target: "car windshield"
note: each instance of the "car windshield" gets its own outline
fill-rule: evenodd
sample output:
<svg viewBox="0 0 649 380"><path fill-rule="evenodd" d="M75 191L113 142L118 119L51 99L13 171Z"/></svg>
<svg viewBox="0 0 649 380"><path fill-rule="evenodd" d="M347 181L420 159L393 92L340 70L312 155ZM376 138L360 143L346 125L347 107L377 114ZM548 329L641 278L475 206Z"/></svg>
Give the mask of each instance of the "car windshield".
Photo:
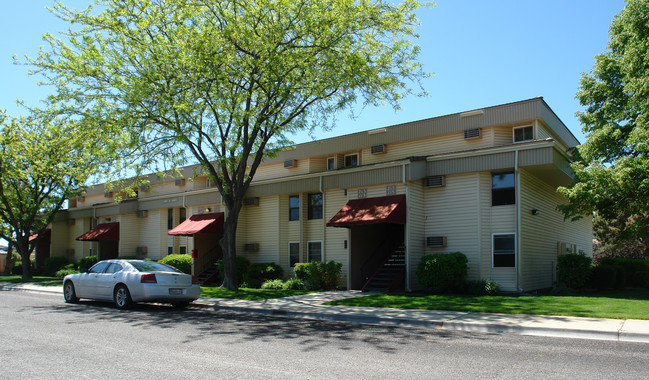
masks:
<svg viewBox="0 0 649 380"><path fill-rule="evenodd" d="M128 261L128 263L141 272L170 272L183 273L178 270L170 266L152 261Z"/></svg>

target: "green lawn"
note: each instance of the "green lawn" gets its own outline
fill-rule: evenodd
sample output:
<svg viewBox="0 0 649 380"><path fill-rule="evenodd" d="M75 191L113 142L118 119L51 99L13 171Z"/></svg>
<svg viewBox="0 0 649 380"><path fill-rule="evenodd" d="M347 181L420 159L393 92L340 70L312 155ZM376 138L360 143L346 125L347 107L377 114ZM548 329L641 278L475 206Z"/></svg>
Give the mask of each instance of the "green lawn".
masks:
<svg viewBox="0 0 649 380"><path fill-rule="evenodd" d="M62 280L56 277L40 276L34 276L31 280L23 281L22 276L16 275L9 275L11 276L0 275L0 282L17 283L35 283L42 286L62 286Z"/></svg>
<svg viewBox="0 0 649 380"><path fill-rule="evenodd" d="M600 293L559 296L481 296L449 295L395 294L383 294L329 302L330 305L343 305L352 306L439 310L521 314L554 315L607 318L632 319L649 319L649 290L635 289L633 290L600 292Z"/></svg>
<svg viewBox="0 0 649 380"><path fill-rule="evenodd" d="M310 293L312 291L292 290L284 290L262 289L242 288L236 291L232 291L227 289L222 289L218 287L201 287L201 297L222 298L253 300L261 300L285 297Z"/></svg>

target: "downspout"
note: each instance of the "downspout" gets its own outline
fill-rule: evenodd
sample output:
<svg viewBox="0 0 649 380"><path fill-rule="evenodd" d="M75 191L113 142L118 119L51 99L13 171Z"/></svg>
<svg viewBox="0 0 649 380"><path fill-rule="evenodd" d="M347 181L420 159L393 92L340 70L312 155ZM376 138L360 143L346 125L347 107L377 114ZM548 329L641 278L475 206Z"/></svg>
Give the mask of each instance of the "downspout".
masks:
<svg viewBox="0 0 649 380"><path fill-rule="evenodd" d="M410 238L410 214L409 210L410 206L410 187L406 180L406 162L402 166L402 183L406 188L406 205L407 209L406 214L406 224L405 228L406 244L405 254L406 274L405 287L407 292L412 292L410 285Z"/></svg>
<svg viewBox="0 0 649 380"><path fill-rule="evenodd" d="M517 289L519 292L523 290L520 283L521 271L521 262L520 258L521 244L521 208L520 185L519 155L519 150L515 150L515 176L516 182L515 186L516 202L516 259L516 279Z"/></svg>
<svg viewBox="0 0 649 380"><path fill-rule="evenodd" d="M326 220L325 216L326 204L325 195L323 191L323 176L319 176L319 191L322 195L322 211L323 215L322 220L322 248L321 246L322 254L322 258L323 262L327 263L326 250Z"/></svg>

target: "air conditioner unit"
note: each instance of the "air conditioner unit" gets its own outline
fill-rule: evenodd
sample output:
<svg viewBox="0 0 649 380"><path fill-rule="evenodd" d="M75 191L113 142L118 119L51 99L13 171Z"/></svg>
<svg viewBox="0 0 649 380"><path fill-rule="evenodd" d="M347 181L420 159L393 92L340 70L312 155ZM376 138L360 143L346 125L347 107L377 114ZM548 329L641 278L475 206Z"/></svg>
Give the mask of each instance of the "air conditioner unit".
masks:
<svg viewBox="0 0 649 380"><path fill-rule="evenodd" d="M185 184L185 179L176 179L175 181L175 185L178 186L184 186Z"/></svg>
<svg viewBox="0 0 649 380"><path fill-rule="evenodd" d="M148 211L146 210L138 210L136 213L137 217L140 218L144 218L148 216Z"/></svg>
<svg viewBox="0 0 649 380"><path fill-rule="evenodd" d="M85 201L85 196L78 196L77 199L77 201L81 202Z"/></svg>
<svg viewBox="0 0 649 380"><path fill-rule="evenodd" d="M481 135L481 129L479 128L474 128L476 129L472 129L466 130L464 132L464 138L466 139L470 139L479 138Z"/></svg>
<svg viewBox="0 0 649 380"><path fill-rule="evenodd" d="M285 160L284 163L284 168L295 168L297 165L297 160L293 159L291 160Z"/></svg>
<svg viewBox="0 0 649 380"><path fill-rule="evenodd" d="M147 255L148 251L147 246L139 246L137 247L136 248L136 254L139 255Z"/></svg>
<svg viewBox="0 0 649 380"><path fill-rule="evenodd" d="M151 188L150 185L142 185L140 186L139 187L139 191L146 192L150 191Z"/></svg>
<svg viewBox="0 0 649 380"><path fill-rule="evenodd" d="M246 206L258 206L259 204L259 197L251 197L249 198L244 198L243 204Z"/></svg>
<svg viewBox="0 0 649 380"><path fill-rule="evenodd" d="M67 221L67 225L74 225L75 223L75 219L68 219Z"/></svg>
<svg viewBox="0 0 649 380"><path fill-rule="evenodd" d="M446 236L432 236L426 238L426 246L432 248L442 248L447 246L447 240Z"/></svg>
<svg viewBox="0 0 649 380"><path fill-rule="evenodd" d="M244 251L247 252L258 252L259 250L259 244L257 243L249 243L244 245Z"/></svg>
<svg viewBox="0 0 649 380"><path fill-rule="evenodd" d="M109 198L113 197L113 192L105 192L104 195L105 198Z"/></svg>
<svg viewBox="0 0 649 380"><path fill-rule="evenodd" d="M376 154L382 154L386 153L386 146L385 144L381 144L379 145L375 145L371 146L371 154L375 155Z"/></svg>
<svg viewBox="0 0 649 380"><path fill-rule="evenodd" d="M434 187L444 187L445 185L445 176L443 175L437 175L433 176L428 176L424 178L424 186L429 188Z"/></svg>

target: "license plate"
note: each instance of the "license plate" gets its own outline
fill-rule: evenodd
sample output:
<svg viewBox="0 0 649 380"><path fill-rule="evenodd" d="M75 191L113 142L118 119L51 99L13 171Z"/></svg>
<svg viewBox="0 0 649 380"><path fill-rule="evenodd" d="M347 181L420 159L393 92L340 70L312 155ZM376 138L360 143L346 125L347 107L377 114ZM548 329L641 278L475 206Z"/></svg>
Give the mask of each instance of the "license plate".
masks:
<svg viewBox="0 0 649 380"><path fill-rule="evenodd" d="M169 294L172 295L181 295L183 294L183 290L181 289L180 289L173 288L169 289Z"/></svg>

